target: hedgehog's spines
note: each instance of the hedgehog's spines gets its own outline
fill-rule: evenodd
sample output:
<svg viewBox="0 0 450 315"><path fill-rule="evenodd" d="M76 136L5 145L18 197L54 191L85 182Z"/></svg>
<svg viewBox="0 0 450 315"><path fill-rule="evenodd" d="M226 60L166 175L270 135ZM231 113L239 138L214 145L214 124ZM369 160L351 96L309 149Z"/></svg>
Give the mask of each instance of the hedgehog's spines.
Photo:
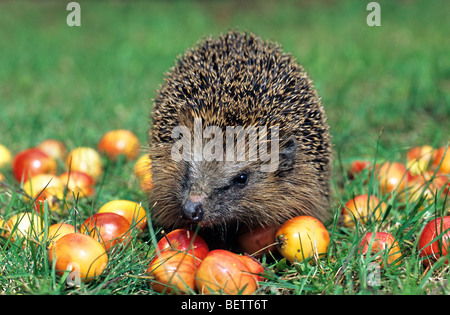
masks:
<svg viewBox="0 0 450 315"><path fill-rule="evenodd" d="M165 76L164 83L159 90L154 102L152 128L150 132L150 154L152 159L155 184L151 196L158 204L155 210L155 217L166 225L171 222L176 226L182 221L172 216L179 210L182 200L177 200L177 181L181 177L174 173L182 171L179 165L173 165L170 159L170 148L174 141L171 136L172 129L180 125L192 125L193 117L201 118L204 126L214 125L224 129L228 126L279 126L281 140L294 134L297 142L296 170L278 179L276 173L266 177L269 182L261 186L262 194L253 193L253 199L249 196L242 202L255 203L267 203L263 206L257 205L241 205L244 210L254 206L256 212L269 211L252 220L269 222L271 219L279 221L296 213L308 213L324 219L328 204L331 151L330 137L324 109L312 83L307 74L292 55L284 53L279 45L271 42L264 42L258 37L248 32L240 33L233 30L216 38L206 37L183 55L178 57L174 65ZM264 193L274 198L273 203Z"/></svg>

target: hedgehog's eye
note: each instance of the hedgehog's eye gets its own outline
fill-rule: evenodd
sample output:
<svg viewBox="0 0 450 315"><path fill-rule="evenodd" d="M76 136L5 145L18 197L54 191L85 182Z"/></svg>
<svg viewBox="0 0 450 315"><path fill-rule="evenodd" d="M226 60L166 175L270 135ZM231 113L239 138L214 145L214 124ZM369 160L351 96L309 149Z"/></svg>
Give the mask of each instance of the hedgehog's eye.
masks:
<svg viewBox="0 0 450 315"><path fill-rule="evenodd" d="M233 178L232 183L238 186L243 186L247 184L248 180L248 175L245 173L241 173L239 174Z"/></svg>

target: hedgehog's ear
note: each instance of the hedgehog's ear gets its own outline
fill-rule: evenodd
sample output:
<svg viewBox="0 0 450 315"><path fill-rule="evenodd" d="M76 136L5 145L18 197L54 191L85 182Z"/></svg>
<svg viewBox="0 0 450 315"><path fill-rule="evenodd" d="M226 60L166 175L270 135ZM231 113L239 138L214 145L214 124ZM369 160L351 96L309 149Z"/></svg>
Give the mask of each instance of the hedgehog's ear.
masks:
<svg viewBox="0 0 450 315"><path fill-rule="evenodd" d="M292 136L289 138L282 144L281 149L279 155L280 159L279 164L279 169L280 171L284 171L292 169L294 166L297 148L297 145L295 136Z"/></svg>

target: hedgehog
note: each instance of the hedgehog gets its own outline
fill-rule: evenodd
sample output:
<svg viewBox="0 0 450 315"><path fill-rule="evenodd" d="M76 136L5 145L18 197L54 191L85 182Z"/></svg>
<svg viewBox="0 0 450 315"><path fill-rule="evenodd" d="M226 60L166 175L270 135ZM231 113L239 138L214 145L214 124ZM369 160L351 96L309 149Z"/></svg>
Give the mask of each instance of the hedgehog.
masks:
<svg viewBox="0 0 450 315"><path fill-rule="evenodd" d="M278 226L290 218L300 215L311 215L323 221L329 217L329 186L332 149L326 115L320 99L308 75L291 54L285 53L277 43L263 40L249 32L230 31L217 37L205 37L193 47L177 58L174 66L169 70L156 94L151 115L149 138L149 156L152 162L153 187L149 192L152 219L164 229L193 228L219 230L222 236L231 230L236 231L261 227ZM270 153L277 153L276 166L262 169L268 163L258 156L258 147L270 147ZM231 146L224 141L230 130L245 130L240 135L241 145ZM205 138L206 130L216 130L215 137ZM240 148L244 153L239 160L233 155ZM209 147L214 159L202 155ZM238 138L237 132L226 139L232 142ZM216 155L214 150L220 152L222 147L225 153ZM182 138L186 146L179 146ZM253 134L247 130L258 131Z"/></svg>

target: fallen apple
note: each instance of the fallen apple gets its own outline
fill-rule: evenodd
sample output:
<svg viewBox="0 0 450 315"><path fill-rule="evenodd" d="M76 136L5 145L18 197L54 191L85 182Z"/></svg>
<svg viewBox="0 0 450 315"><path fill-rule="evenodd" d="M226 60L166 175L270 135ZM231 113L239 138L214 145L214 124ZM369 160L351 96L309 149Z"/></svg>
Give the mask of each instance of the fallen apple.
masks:
<svg viewBox="0 0 450 315"><path fill-rule="evenodd" d="M0 145L0 169L3 168L4 168L10 165L12 161L12 155L9 149L5 146L1 144Z"/></svg>
<svg viewBox="0 0 450 315"><path fill-rule="evenodd" d="M37 145L37 148L41 149L44 152L56 160L62 160L66 157L67 151L66 147L63 142L60 141L55 139L46 139Z"/></svg>
<svg viewBox="0 0 450 315"><path fill-rule="evenodd" d="M247 253L257 258L261 257L265 254L267 255L272 251L276 250L276 246L275 235L279 227L280 226L268 226L264 227L260 226L252 230L239 234L237 239L240 249L245 253Z"/></svg>
<svg viewBox="0 0 450 315"><path fill-rule="evenodd" d="M383 194L390 194L396 191L400 191L404 190L407 184L408 177L408 173L406 167L402 163L396 162L385 162L378 168L377 177L379 182L381 186L381 190Z"/></svg>
<svg viewBox="0 0 450 315"><path fill-rule="evenodd" d="M254 276L256 281L261 281L265 278L261 275L264 273L264 268L260 262L256 259L250 256L246 255L240 255L238 256L241 260L241 261L245 263L249 269L250 273Z"/></svg>
<svg viewBox="0 0 450 315"><path fill-rule="evenodd" d="M144 154L139 157L136 162L134 166L134 174L135 174L137 178L142 179L149 173L151 172L151 160L148 155L149 154Z"/></svg>
<svg viewBox="0 0 450 315"><path fill-rule="evenodd" d="M178 251L166 250L167 251L157 252L156 256L147 268L147 273L154 278L150 282L150 283L154 291L161 293L174 294L190 294L195 292L196 286L195 281L196 269L196 265L194 261L194 257L183 252Z"/></svg>
<svg viewBox="0 0 450 315"><path fill-rule="evenodd" d="M48 229L47 236L47 240L50 244L49 247L53 246L54 243L65 235L74 233L78 233L78 231L75 226L65 223L58 223L51 225ZM41 234L43 239L44 235L45 234Z"/></svg>
<svg viewBox="0 0 450 315"><path fill-rule="evenodd" d="M348 227L355 227L355 220L365 225L369 220L380 221L385 210L386 210L387 206L384 202L380 201L376 196L369 196L366 194L362 194L364 195L359 195L347 201L341 211L342 217L343 215L344 225Z"/></svg>
<svg viewBox="0 0 450 315"><path fill-rule="evenodd" d="M433 220L426 224L420 235L418 245L419 252L419 256L423 258L423 263L426 265L430 265L437 261L440 257L445 256L448 254L450 243L450 216L446 216L442 218L437 218ZM448 265L448 259L444 262Z"/></svg>
<svg viewBox="0 0 450 315"><path fill-rule="evenodd" d="M13 174L15 178L18 182L25 182L31 177L38 174L56 174L57 168L57 164L55 160L40 149L36 148L29 148L18 153L14 158L12 166Z"/></svg>
<svg viewBox="0 0 450 315"><path fill-rule="evenodd" d="M97 213L85 220L80 229L80 233L88 234L99 241L104 246L107 251L110 251L115 245L120 244L128 245L130 240L131 230L130 223L124 217L114 213Z"/></svg>
<svg viewBox="0 0 450 315"><path fill-rule="evenodd" d="M62 203L64 196L64 187L62 183L59 178L54 175L46 174L39 174L32 177L23 185L23 189L25 193L24 199L27 200L30 198L34 200L35 208L38 213L40 213L44 206L43 202L47 200L49 208L52 211L62 212L63 205Z"/></svg>
<svg viewBox="0 0 450 315"><path fill-rule="evenodd" d="M106 267L108 262L108 257L104 248L98 241L91 237L91 236L79 233L72 233L63 236L55 242L49 251L49 258L50 264L53 264L54 259L56 259L54 266L56 275L62 276L66 271L70 272L69 277L75 284L77 279L81 282L88 283L100 275Z"/></svg>
<svg viewBox="0 0 450 315"><path fill-rule="evenodd" d="M432 147L427 145L422 146L418 146L411 149L407 152L407 168L411 174L416 175L424 173L428 168L432 160L434 151Z"/></svg>
<svg viewBox="0 0 450 315"><path fill-rule="evenodd" d="M78 147L69 152L66 158L66 165L71 173L73 171L78 171L86 173L91 176L95 180L101 175L103 171L103 167L100 155L95 149L88 147Z"/></svg>
<svg viewBox="0 0 450 315"><path fill-rule="evenodd" d="M89 197L95 195L95 181L92 176L84 172L73 170L61 173L58 177L61 183L67 187L67 193L69 198L72 197L78 198L79 197Z"/></svg>
<svg viewBox="0 0 450 315"><path fill-rule="evenodd" d="M444 174L450 174L450 147L442 147L437 150L436 150L432 164L433 168Z"/></svg>
<svg viewBox="0 0 450 315"><path fill-rule="evenodd" d="M117 130L113 130L105 133L98 144L98 148L99 152L106 154L107 157L112 160L117 160L120 155L124 155L127 160L133 160L139 154L140 146L139 140L136 135L132 132L128 130L122 129Z"/></svg>
<svg viewBox="0 0 450 315"><path fill-rule="evenodd" d="M297 216L285 222L276 233L276 238L278 243L277 248L280 253L289 261L292 263L297 261L300 262L311 257L319 258L327 253L330 240L329 233L321 222L316 218L309 216Z"/></svg>
<svg viewBox="0 0 450 315"><path fill-rule="evenodd" d="M258 286L256 278L252 273L246 263L245 264L237 254L224 250L216 250L210 251L198 268L196 276L197 286L198 289L201 294L220 294L235 295L239 294L246 295L254 293L257 290Z"/></svg>
<svg viewBox="0 0 450 315"><path fill-rule="evenodd" d="M401 263L400 258L402 255L400 248L397 241L395 239L391 234L384 232L367 232L364 236L360 245L360 250L362 255L368 255L369 249L371 255L375 254L376 260L377 262L381 262L381 267L392 265L398 265Z"/></svg>
<svg viewBox="0 0 450 315"><path fill-rule="evenodd" d="M195 262L196 266L200 265L209 252L209 249L207 244L202 237L193 231L184 229L177 229L170 232L160 239L156 247L158 251L167 251L165 250L181 251L185 252L195 258Z"/></svg>
<svg viewBox="0 0 450 315"><path fill-rule="evenodd" d="M148 226L147 221L147 213L144 207L139 203L133 201L127 200L113 200L104 204L98 211L98 213L114 213L122 216L126 218L132 227L136 225L142 230L143 230Z"/></svg>
<svg viewBox="0 0 450 315"><path fill-rule="evenodd" d="M34 212L21 212L11 217L6 223L4 227L3 237L10 238L11 242L16 243L14 242L25 240L25 245L29 241L38 240L42 231L44 227L44 222L38 214Z"/></svg>

